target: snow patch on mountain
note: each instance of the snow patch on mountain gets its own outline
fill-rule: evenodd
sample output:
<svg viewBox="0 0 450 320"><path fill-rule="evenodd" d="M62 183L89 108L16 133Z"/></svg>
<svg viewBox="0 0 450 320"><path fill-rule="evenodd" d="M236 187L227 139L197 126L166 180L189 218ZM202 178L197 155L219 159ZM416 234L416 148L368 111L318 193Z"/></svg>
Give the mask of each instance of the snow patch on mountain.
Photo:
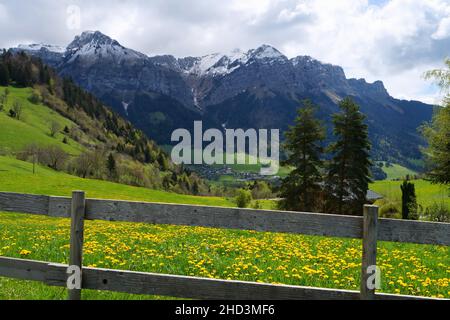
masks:
<svg viewBox="0 0 450 320"><path fill-rule="evenodd" d="M109 58L113 60L117 63L122 63L120 62L141 59L146 59L147 56L136 51L123 47L120 43L97 31L87 31L76 37L74 40L67 48L66 56L68 57L68 62L74 61L78 58L95 61L95 60L103 58Z"/></svg>
<svg viewBox="0 0 450 320"><path fill-rule="evenodd" d="M128 117L128 110L130 103L128 103L124 101L122 101L122 105L125 112Z"/></svg>
<svg viewBox="0 0 450 320"><path fill-rule="evenodd" d="M27 51L39 51L43 49L49 51L49 52L60 53L65 53L66 49L66 48L61 46L51 45L39 43L40 44L21 44L18 46L18 50L19 49Z"/></svg>
<svg viewBox="0 0 450 320"><path fill-rule="evenodd" d="M285 56L275 48L269 45L262 45L262 46L256 49L250 50L249 53L253 58L260 60L271 59L269 60L275 61L273 60L279 61L283 61L287 60L286 56Z"/></svg>
<svg viewBox="0 0 450 320"><path fill-rule="evenodd" d="M196 58L183 58L193 60L183 70L185 73L192 74L199 76L209 75L210 76L221 76L229 74L241 67L256 61L260 63L267 63L271 64L288 61L287 57L285 56L276 49L268 45L263 45L261 47L244 52L238 48L228 53L216 53Z"/></svg>

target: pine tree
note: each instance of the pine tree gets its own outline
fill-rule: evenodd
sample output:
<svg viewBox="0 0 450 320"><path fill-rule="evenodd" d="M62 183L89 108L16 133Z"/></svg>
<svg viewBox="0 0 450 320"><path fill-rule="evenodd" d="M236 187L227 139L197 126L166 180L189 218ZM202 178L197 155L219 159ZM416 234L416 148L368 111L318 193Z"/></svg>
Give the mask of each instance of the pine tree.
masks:
<svg viewBox="0 0 450 320"><path fill-rule="evenodd" d="M326 210L331 213L342 214L362 214L368 189L368 185L371 181L370 174L371 162L369 157L370 147L370 143L368 137L368 126L364 124L365 116L360 112L359 107L352 99L346 98L339 104L341 112L333 116L334 132L337 141L330 146L329 150L333 158L329 161L326 182Z"/></svg>
<svg viewBox="0 0 450 320"><path fill-rule="evenodd" d="M199 185L197 181L195 181L192 188L192 191L194 195L199 195L200 189Z"/></svg>
<svg viewBox="0 0 450 320"><path fill-rule="evenodd" d="M167 158L163 152L160 152L159 156L158 157L158 162L160 166L160 168L164 171L170 170L169 169L169 163Z"/></svg>
<svg viewBox="0 0 450 320"><path fill-rule="evenodd" d="M10 77L9 71L7 67L4 63L0 63L0 85L3 86L7 86L9 85Z"/></svg>
<svg viewBox="0 0 450 320"><path fill-rule="evenodd" d="M414 220L418 206L417 203L415 190L415 186L413 183L406 181L405 180L401 186L402 196L402 218L405 220L411 219Z"/></svg>
<svg viewBox="0 0 450 320"><path fill-rule="evenodd" d="M316 203L321 189L321 172L322 162L321 158L323 151L321 144L325 137L325 131L321 123L315 118L314 114L316 109L310 101L304 101L304 107L298 110L298 116L295 121L295 125L286 133L286 139L285 148L289 155L284 164L285 165L295 168L283 182L281 189L281 196L285 199L280 203L280 207L285 210L306 211L314 211L317 207Z"/></svg>
<svg viewBox="0 0 450 320"><path fill-rule="evenodd" d="M114 157L112 153L110 153L107 160L107 167L109 174L110 177L114 177L116 174L116 162Z"/></svg>

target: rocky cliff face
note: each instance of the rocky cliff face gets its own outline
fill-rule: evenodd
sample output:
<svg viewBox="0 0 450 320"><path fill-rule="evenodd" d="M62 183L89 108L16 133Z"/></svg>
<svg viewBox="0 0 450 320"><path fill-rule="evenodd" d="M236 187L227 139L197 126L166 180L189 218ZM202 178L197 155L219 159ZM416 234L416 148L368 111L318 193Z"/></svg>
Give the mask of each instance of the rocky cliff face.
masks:
<svg viewBox="0 0 450 320"><path fill-rule="evenodd" d="M407 164L409 159L420 157L419 146L423 143L416 130L421 123L431 118L432 108L422 103L396 100L389 95L382 82L368 83L363 79L348 79L341 67L323 63L308 56L301 56L289 59L275 48L266 45L244 52L237 49L225 54L217 53L199 57L176 58L170 55L150 57L122 46L118 42L99 32L84 32L65 48L43 45L21 46L15 50L25 51L39 57L58 70L61 75L69 76L82 86L96 95L122 115L127 117L152 138L162 143L170 142L170 133L177 128L191 128L193 120L202 120L210 127L249 128L285 128L293 123L296 109L303 99L310 99L321 107L319 113L326 123L330 120L330 115L338 110L337 104L343 97L352 96L361 106L362 111L367 114L374 155L379 158L389 159Z"/></svg>

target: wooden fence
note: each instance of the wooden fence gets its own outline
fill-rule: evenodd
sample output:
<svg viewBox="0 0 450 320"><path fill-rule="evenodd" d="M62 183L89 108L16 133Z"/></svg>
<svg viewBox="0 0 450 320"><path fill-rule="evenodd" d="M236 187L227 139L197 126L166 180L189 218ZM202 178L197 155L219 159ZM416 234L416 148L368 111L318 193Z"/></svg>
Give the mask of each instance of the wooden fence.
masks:
<svg viewBox="0 0 450 320"><path fill-rule="evenodd" d="M367 267L376 265L377 241L405 242L448 246L450 242L450 224L386 219L378 219L378 206L364 206L364 217L306 213L183 205L92 199L85 199L85 192L75 191L71 198L10 193L0 193L0 211L24 213L54 217L71 218L70 265L82 268L82 289L90 289L194 299L266 300L329 299L354 300L363 299L367 300L426 299L421 297L377 293L366 285L369 276ZM360 291L341 290L285 285L279 285L149 273L82 267L84 220L123 221L156 224L177 225L261 231L362 239L362 263ZM68 272L68 265L37 261L0 257L0 276L43 282L51 286L67 287ZM81 296L81 290L69 290L69 299L78 300Z"/></svg>

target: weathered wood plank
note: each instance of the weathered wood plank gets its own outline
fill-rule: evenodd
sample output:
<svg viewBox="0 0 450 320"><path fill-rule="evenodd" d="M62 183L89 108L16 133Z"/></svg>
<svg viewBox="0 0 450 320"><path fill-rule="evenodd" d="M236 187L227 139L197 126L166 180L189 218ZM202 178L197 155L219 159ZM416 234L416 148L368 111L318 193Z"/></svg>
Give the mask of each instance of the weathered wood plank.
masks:
<svg viewBox="0 0 450 320"><path fill-rule="evenodd" d="M443 300L450 300L448 299L443 299L427 297L419 296L401 295L382 293L376 293L375 296L375 300L391 300L395 301L400 300L434 300L438 301Z"/></svg>
<svg viewBox="0 0 450 320"><path fill-rule="evenodd" d="M49 269L48 267L48 263L44 262L28 260L4 257L0 257L0 276L5 277L24 280L28 280L46 282L46 273Z"/></svg>
<svg viewBox="0 0 450 320"><path fill-rule="evenodd" d="M51 196L49 200L49 202L48 215L52 217L65 218L70 218L71 216L71 198L65 197L59 197Z"/></svg>
<svg viewBox="0 0 450 320"><path fill-rule="evenodd" d="M379 219L378 234L378 241L404 242L422 244L428 244L450 246L450 223L439 223L419 221L411 221L388 219Z"/></svg>
<svg viewBox="0 0 450 320"><path fill-rule="evenodd" d="M187 205L148 203L110 200L88 199L86 204L87 208L87 219L96 220L138 222L158 224L193 226L291 233L337 237L362 238L362 217L343 216L324 214L272 211L217 207L207 207ZM385 219L379 219L378 241L407 242L422 244L450 245L450 223L439 223ZM0 193L0 211L31 213L66 218L70 217L70 198L29 195L10 193Z"/></svg>
<svg viewBox="0 0 450 320"><path fill-rule="evenodd" d="M38 215L47 215L49 207L49 196L34 195L14 193L0 193L0 211L9 212L13 212L26 213Z"/></svg>
<svg viewBox="0 0 450 320"><path fill-rule="evenodd" d="M87 213L86 218L92 220L127 221L156 224L195 226L231 229L251 230L271 232L292 233L311 235L358 238L362 238L362 217L345 216L309 213L289 212L230 208L167 204L106 200L100 200L88 199L86 206Z"/></svg>
<svg viewBox="0 0 450 320"><path fill-rule="evenodd" d="M361 281L360 286L361 300L375 300L375 284L368 281L372 273L369 272L371 268L376 267L377 242L378 226L378 207L366 205L364 207L362 253L362 258ZM373 273L376 270L372 270Z"/></svg>
<svg viewBox="0 0 450 320"><path fill-rule="evenodd" d="M114 291L136 294L146 294L195 299L227 299L231 300L242 299L252 300L259 299L270 299L274 300L291 299L297 300L304 299L359 299L359 292L353 291L283 285L276 285L237 281L218 280L183 276L157 274L127 271L93 268L84 268L83 279L83 289ZM45 262L0 257L0 276L9 277L26 280L40 281L52 286L66 287L67 271L68 265L57 264ZM386 294L376 294L376 300L406 300L410 299L427 300L432 298Z"/></svg>
<svg viewBox="0 0 450 320"><path fill-rule="evenodd" d="M83 289L101 290L137 294L155 295L179 298L206 300L357 300L361 297L358 291L343 290L285 285L264 284L249 282L212 279L193 277L146 273L94 268L84 268L83 279ZM64 287L65 279L60 265L50 265L47 284ZM376 300L407 300L411 299L422 300L429 300L424 297L406 296L386 294L376 294Z"/></svg>
<svg viewBox="0 0 450 320"><path fill-rule="evenodd" d="M147 273L91 268L83 268L83 289L101 290L137 294L156 295L180 298L207 300L215 300L219 299L230 300L298 300L307 299L330 300L334 299L351 300L359 299L359 293L355 291L336 290L319 288L264 284L239 281L219 280L193 277ZM60 266L50 266L50 270L47 283L51 285L64 286L65 277L62 273Z"/></svg>
<svg viewBox="0 0 450 320"><path fill-rule="evenodd" d="M74 191L72 195L71 212L71 221L70 244L70 250L69 265L78 267L81 271L82 267L83 248L84 234L84 228L85 206L85 193L81 191ZM81 300L81 285L78 289L68 289L68 296L69 300Z"/></svg>

